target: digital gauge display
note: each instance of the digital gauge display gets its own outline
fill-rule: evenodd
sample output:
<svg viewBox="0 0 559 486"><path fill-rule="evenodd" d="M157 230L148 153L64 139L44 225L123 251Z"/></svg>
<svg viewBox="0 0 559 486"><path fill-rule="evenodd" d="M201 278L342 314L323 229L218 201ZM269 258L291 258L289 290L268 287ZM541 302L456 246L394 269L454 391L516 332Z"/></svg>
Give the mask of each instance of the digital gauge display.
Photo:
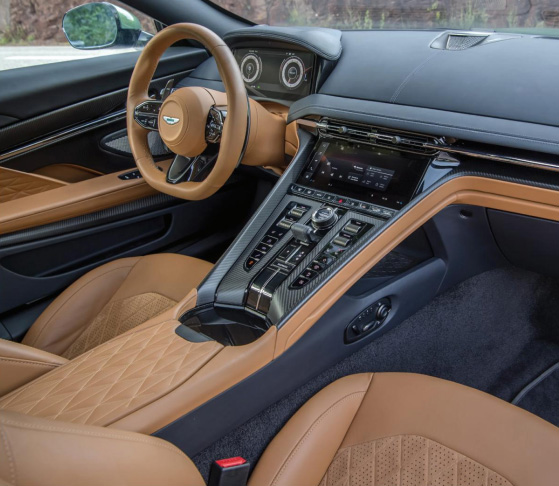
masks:
<svg viewBox="0 0 559 486"><path fill-rule="evenodd" d="M234 54L239 66L243 80L249 94L260 98L275 99L294 101L310 94L311 90L315 57L311 53L299 51L289 51L277 49L262 49L243 48L234 50Z"/></svg>

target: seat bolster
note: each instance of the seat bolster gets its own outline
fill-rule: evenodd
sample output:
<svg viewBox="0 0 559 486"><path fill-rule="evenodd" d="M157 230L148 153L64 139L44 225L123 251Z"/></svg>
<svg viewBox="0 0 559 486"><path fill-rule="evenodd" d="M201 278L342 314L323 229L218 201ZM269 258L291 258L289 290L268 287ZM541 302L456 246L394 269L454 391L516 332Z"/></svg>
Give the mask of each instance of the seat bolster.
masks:
<svg viewBox="0 0 559 486"><path fill-rule="evenodd" d="M249 486L318 485L328 468L340 446L369 387L373 374L369 373L345 377L322 390L306 403L291 419L268 446L250 478Z"/></svg>
<svg viewBox="0 0 559 486"><path fill-rule="evenodd" d="M91 426L85 426L47 420L11 412L2 411L0 415L0 482L21 486L79 484L83 486L106 484L116 485L151 486L159 484L178 486L201 486L205 484L194 464L176 447L160 439L136 433Z"/></svg>
<svg viewBox="0 0 559 486"><path fill-rule="evenodd" d="M68 362L65 358L16 342L0 339L0 397L17 388L54 369Z"/></svg>
<svg viewBox="0 0 559 486"><path fill-rule="evenodd" d="M114 295L111 300L120 300L148 292L154 292L177 302L184 298L191 290L197 287L214 266L210 263L196 258L178 254L164 253L160 254L147 255L141 258L131 271L123 284Z"/></svg>
<svg viewBox="0 0 559 486"><path fill-rule="evenodd" d="M558 485L559 471L559 429L548 422L516 406L483 392L452 382L427 376L408 373L376 373L366 396L341 446L346 448L386 438L402 436L419 436L439 444L480 464L503 477L516 486L538 485L545 486Z"/></svg>
<svg viewBox="0 0 559 486"><path fill-rule="evenodd" d="M87 273L71 285L55 299L39 317L32 326L23 340L23 344L41 349L60 356L84 330L87 326L101 311L126 279L134 265L139 261L140 257L117 260L101 266Z"/></svg>

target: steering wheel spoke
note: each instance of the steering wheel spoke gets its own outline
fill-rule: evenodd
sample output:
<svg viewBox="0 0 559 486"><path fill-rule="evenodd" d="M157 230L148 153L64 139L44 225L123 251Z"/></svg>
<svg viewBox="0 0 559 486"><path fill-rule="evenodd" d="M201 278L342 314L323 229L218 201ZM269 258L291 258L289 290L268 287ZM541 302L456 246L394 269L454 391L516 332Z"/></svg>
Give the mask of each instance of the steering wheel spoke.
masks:
<svg viewBox="0 0 559 486"><path fill-rule="evenodd" d="M176 155L167 172L166 182L172 184L176 184L184 182L202 182L209 173L213 167L217 158L217 154L205 153L195 157L187 157L179 155Z"/></svg>
<svg viewBox="0 0 559 486"><path fill-rule="evenodd" d="M154 131L158 131L158 119L161 106L163 102L158 100L146 100L137 105L134 110L134 119L136 123L146 130Z"/></svg>

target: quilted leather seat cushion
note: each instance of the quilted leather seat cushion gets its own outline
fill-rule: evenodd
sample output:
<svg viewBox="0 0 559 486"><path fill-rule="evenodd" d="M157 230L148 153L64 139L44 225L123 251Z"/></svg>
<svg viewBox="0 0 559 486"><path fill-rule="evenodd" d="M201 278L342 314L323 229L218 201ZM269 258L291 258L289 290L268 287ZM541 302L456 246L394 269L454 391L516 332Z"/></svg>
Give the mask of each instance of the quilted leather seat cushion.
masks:
<svg viewBox="0 0 559 486"><path fill-rule="evenodd" d="M0 408L29 415L79 424L86 424L107 426L123 417L169 393L191 377L224 347L215 341L192 343L177 336L175 330L180 322L172 320L131 331L96 348L11 393L0 399Z"/></svg>

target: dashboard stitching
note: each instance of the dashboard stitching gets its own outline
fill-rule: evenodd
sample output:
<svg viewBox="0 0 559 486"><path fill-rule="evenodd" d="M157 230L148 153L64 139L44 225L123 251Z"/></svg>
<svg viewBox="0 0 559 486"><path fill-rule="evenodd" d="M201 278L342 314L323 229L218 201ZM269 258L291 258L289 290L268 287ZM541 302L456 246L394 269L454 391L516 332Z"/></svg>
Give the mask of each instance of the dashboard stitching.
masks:
<svg viewBox="0 0 559 486"><path fill-rule="evenodd" d="M397 99L401 92L409 82L415 74L423 68L430 60L445 51L437 51L422 62L418 65L408 74L404 80L396 90L390 100L390 103L395 103Z"/></svg>

